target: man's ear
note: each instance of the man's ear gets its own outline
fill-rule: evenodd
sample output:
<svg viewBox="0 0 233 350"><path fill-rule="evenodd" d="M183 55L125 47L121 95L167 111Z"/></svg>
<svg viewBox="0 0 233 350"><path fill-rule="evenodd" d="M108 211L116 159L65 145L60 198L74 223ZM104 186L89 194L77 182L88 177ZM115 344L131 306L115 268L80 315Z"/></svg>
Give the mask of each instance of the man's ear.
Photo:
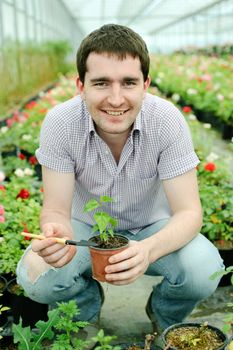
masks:
<svg viewBox="0 0 233 350"><path fill-rule="evenodd" d="M151 77L150 79L149 75L144 83L144 98L146 95L146 91L147 93L148 87L149 87L151 82Z"/></svg>
<svg viewBox="0 0 233 350"><path fill-rule="evenodd" d="M76 86L79 93L84 100L84 83L82 83L79 77L77 77L76 82Z"/></svg>
<svg viewBox="0 0 233 350"><path fill-rule="evenodd" d="M150 85L151 81L151 78L148 76L146 81L144 83L144 87L145 93L146 91Z"/></svg>

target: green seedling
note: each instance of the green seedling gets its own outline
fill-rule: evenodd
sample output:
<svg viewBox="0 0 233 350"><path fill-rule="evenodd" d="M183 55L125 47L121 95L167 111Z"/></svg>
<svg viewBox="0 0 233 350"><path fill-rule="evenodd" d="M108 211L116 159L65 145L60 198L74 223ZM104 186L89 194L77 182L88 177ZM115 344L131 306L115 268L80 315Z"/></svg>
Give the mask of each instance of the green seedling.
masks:
<svg viewBox="0 0 233 350"><path fill-rule="evenodd" d="M96 224L92 227L92 232L99 232L101 241L106 242L108 241L109 236L113 237L114 235L114 229L117 225L118 223L117 219L116 219L112 217L106 212L102 210L100 211L96 211L93 216L93 218ZM112 198L108 196L100 196L99 202L98 200L92 199L86 203L85 207L84 208L84 212L91 212L99 208L102 208L104 203L114 202Z"/></svg>
<svg viewBox="0 0 233 350"><path fill-rule="evenodd" d="M116 346L112 345L111 346L111 342L118 338L115 336L108 336L104 334L104 330L102 329L98 332L97 336L92 338L94 340L92 341L98 342L98 344L95 348L94 350L121 350L121 347L117 345Z"/></svg>

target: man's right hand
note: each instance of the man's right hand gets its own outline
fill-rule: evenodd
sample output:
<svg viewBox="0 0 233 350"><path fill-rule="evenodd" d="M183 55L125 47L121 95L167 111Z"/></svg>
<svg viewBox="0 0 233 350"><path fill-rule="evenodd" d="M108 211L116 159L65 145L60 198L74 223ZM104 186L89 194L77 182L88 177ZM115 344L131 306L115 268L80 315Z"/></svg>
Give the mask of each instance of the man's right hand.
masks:
<svg viewBox="0 0 233 350"><path fill-rule="evenodd" d="M32 248L33 252L37 253L46 263L54 267L58 268L62 267L71 261L74 256L76 252L76 247L74 246L60 244L55 242L54 237L64 238L68 239L72 239L72 233L67 227L62 224L58 223L47 223L43 225L42 232L47 239L41 240L36 239L32 241Z"/></svg>

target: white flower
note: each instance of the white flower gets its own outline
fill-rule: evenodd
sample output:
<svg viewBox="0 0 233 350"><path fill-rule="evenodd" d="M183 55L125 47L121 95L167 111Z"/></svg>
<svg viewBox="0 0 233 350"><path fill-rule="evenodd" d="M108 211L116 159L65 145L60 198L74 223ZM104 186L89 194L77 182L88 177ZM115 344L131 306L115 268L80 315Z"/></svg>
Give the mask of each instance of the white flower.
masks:
<svg viewBox="0 0 233 350"><path fill-rule="evenodd" d="M171 96L172 100L173 100L177 102L180 100L180 95L176 93L175 93Z"/></svg>
<svg viewBox="0 0 233 350"><path fill-rule="evenodd" d="M161 83L161 79L160 78L156 78L155 81L158 85L159 84Z"/></svg>
<svg viewBox="0 0 233 350"><path fill-rule="evenodd" d="M206 161L209 162L213 162L219 158L219 155L213 152L212 152L206 157Z"/></svg>
<svg viewBox="0 0 233 350"><path fill-rule="evenodd" d="M193 114L191 114L188 116L189 120L193 121L197 119L195 115Z"/></svg>
<svg viewBox="0 0 233 350"><path fill-rule="evenodd" d="M0 182L4 181L5 177L5 173L2 171L0 171Z"/></svg>
<svg viewBox="0 0 233 350"><path fill-rule="evenodd" d="M24 177L24 175L25 175L23 170L19 168L17 168L14 173L16 176L20 177Z"/></svg>
<svg viewBox="0 0 233 350"><path fill-rule="evenodd" d="M197 94L197 90L190 88L187 90L187 94L189 95L193 95Z"/></svg>
<svg viewBox="0 0 233 350"><path fill-rule="evenodd" d="M217 94L216 96L217 100L222 101L224 100L224 96L221 94Z"/></svg>
<svg viewBox="0 0 233 350"><path fill-rule="evenodd" d="M203 123L203 127L207 129L210 129L212 127L210 123Z"/></svg>
<svg viewBox="0 0 233 350"><path fill-rule="evenodd" d="M3 134L7 132L9 129L7 126L3 126L2 128L1 126L1 133L3 133Z"/></svg>
<svg viewBox="0 0 233 350"><path fill-rule="evenodd" d="M44 91L40 91L42 92L39 92L38 96L41 98L43 98L45 96L45 92Z"/></svg>
<svg viewBox="0 0 233 350"><path fill-rule="evenodd" d="M4 241L4 237L0 237L0 243Z"/></svg>
<svg viewBox="0 0 233 350"><path fill-rule="evenodd" d="M23 140L27 141L31 139L32 137L32 136L28 134L24 134L22 137Z"/></svg>
<svg viewBox="0 0 233 350"><path fill-rule="evenodd" d="M29 176L33 175L33 170L29 168L25 168L24 171L24 175Z"/></svg>

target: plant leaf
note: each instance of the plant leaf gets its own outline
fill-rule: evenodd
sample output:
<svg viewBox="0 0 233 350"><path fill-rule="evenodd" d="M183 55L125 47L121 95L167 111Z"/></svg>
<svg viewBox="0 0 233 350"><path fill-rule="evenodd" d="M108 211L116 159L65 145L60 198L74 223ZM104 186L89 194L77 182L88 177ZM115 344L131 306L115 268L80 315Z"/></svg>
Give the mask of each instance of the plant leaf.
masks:
<svg viewBox="0 0 233 350"><path fill-rule="evenodd" d="M98 201L94 199L90 199L92 200L88 201L84 207L84 211L83 209L84 212L89 212L94 210L95 209L100 207L100 205Z"/></svg>
<svg viewBox="0 0 233 350"><path fill-rule="evenodd" d="M100 203L104 203L113 202L114 201L113 198L112 198L108 196L100 196Z"/></svg>
<svg viewBox="0 0 233 350"><path fill-rule="evenodd" d="M12 326L14 337L14 343L20 343L18 347L19 350L30 350L32 349L31 344L31 330L29 326L27 327L22 327L22 319L20 318L19 324L13 324L13 328Z"/></svg>
<svg viewBox="0 0 233 350"><path fill-rule="evenodd" d="M47 321L43 321L41 320L36 323L36 327L39 331L39 333L35 333L34 337L35 341L35 345L33 348L33 350L35 349L36 350L38 345L41 344L42 340L46 338L48 339L52 339L54 335L54 333L52 330L52 326L54 326L59 320L59 315L58 317L59 312L58 309L53 309L55 310L48 311L48 319Z"/></svg>

